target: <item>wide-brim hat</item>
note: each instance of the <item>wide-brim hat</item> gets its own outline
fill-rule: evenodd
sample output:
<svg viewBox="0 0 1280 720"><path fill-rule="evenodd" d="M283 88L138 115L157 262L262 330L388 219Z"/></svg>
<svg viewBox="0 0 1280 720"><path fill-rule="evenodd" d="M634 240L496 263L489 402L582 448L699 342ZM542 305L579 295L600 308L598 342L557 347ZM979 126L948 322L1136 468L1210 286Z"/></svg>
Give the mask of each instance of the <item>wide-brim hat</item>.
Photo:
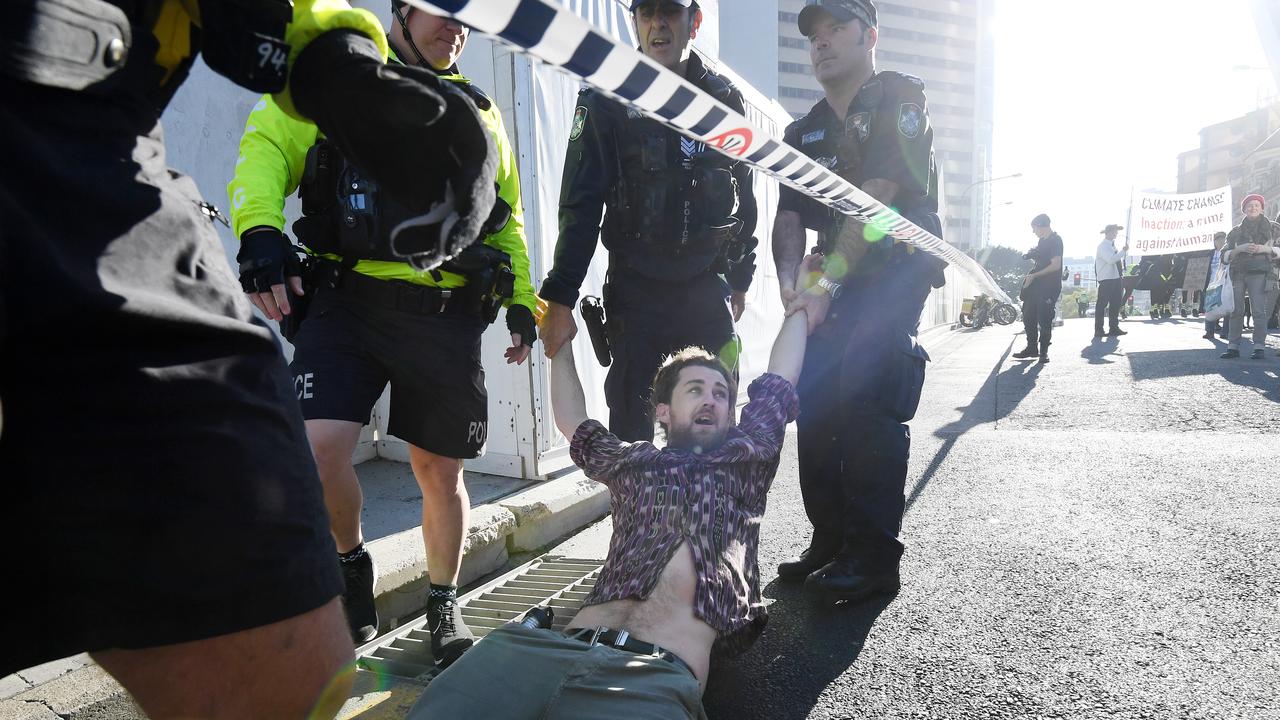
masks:
<svg viewBox="0 0 1280 720"><path fill-rule="evenodd" d="M1100 233L1104 234L1110 231L1114 230L1118 231L1124 229L1124 226L1116 224L1108 224Z"/></svg>

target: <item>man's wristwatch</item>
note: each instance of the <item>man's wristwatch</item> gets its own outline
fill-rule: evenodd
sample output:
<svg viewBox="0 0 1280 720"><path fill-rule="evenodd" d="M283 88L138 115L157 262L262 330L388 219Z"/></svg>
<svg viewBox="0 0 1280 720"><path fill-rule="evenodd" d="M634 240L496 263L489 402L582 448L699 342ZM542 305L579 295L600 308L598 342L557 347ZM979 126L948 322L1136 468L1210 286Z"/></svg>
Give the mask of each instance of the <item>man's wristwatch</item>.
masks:
<svg viewBox="0 0 1280 720"><path fill-rule="evenodd" d="M817 286L825 290L833 300L838 299L842 291L842 285L827 279L825 276L820 276L816 282Z"/></svg>

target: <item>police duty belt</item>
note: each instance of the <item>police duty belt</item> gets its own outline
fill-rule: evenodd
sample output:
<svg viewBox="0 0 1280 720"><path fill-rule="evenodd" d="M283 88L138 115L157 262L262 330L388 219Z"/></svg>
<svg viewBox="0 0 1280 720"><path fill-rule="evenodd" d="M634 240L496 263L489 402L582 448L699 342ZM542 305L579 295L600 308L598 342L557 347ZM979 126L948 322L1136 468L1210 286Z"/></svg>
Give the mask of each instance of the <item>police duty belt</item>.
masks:
<svg viewBox="0 0 1280 720"><path fill-rule="evenodd" d="M954 265L992 296L1008 304L1013 302L974 259L910 221L796 149L751 123L748 119L629 46L601 34L592 25L569 10L542 0L405 0L409 4L433 14L449 16L524 53L584 81L610 97L736 161L745 162L790 187L842 213Z"/></svg>

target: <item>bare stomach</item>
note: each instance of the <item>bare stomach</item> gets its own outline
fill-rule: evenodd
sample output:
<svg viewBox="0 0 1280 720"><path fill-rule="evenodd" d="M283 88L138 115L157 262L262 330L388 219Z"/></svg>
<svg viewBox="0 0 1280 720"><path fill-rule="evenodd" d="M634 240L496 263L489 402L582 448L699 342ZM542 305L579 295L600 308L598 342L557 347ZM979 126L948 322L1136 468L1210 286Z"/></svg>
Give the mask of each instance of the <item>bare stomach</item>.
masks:
<svg viewBox="0 0 1280 720"><path fill-rule="evenodd" d="M711 646L717 636L716 631L693 613L696 583L693 559L687 543L681 543L663 571L653 591L647 600L623 599L586 607L579 611L568 627L573 628L605 626L612 629L625 630L637 639L658 645L676 654L691 667L701 687L705 689Z"/></svg>

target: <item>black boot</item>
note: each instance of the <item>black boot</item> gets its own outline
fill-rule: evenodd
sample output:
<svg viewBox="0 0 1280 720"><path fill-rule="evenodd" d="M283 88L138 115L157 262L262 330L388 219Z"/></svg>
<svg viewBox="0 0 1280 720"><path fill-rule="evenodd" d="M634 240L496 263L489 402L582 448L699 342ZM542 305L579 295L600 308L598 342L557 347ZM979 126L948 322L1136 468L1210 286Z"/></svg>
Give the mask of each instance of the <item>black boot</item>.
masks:
<svg viewBox="0 0 1280 720"><path fill-rule="evenodd" d="M353 640L357 645L367 642L376 635L379 623L374 594L376 570L372 557L362 545L344 555L340 554L339 559L345 586L343 600Z"/></svg>
<svg viewBox="0 0 1280 720"><path fill-rule="evenodd" d="M810 544L799 556L778 564L778 574L780 579L789 580L801 580L825 565L833 559L840 548L840 543L827 540L815 535Z"/></svg>
<svg viewBox="0 0 1280 720"><path fill-rule="evenodd" d="M1038 353L1036 349L1029 344L1026 348L1016 353L1014 353L1012 357L1019 359L1028 359L1037 357Z"/></svg>
<svg viewBox="0 0 1280 720"><path fill-rule="evenodd" d="M842 553L829 563L807 577L805 587L821 594L828 601L841 601L858 602L877 594L897 592L900 586L899 563L870 562L851 558Z"/></svg>
<svg viewBox="0 0 1280 720"><path fill-rule="evenodd" d="M475 638L464 622L461 611L453 594L440 591L433 586L432 593L428 600L427 614L428 618L428 627L431 633L432 655L440 669L447 668L474 644Z"/></svg>

